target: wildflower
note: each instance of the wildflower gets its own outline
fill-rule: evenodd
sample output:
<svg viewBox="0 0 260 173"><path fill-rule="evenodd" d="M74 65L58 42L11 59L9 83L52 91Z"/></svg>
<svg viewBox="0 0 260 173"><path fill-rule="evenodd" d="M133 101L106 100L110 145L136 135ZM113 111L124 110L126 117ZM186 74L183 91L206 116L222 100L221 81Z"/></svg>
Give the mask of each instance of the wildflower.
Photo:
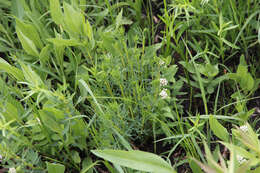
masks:
<svg viewBox="0 0 260 173"><path fill-rule="evenodd" d="M16 169L14 168L9 168L9 173L16 173Z"/></svg>
<svg viewBox="0 0 260 173"><path fill-rule="evenodd" d="M168 97L167 90L168 89L163 89L160 93L159 95L163 98L161 99L166 99Z"/></svg>
<svg viewBox="0 0 260 173"><path fill-rule="evenodd" d="M243 132L247 132L248 130L248 129L247 125L244 125L239 127Z"/></svg>
<svg viewBox="0 0 260 173"><path fill-rule="evenodd" d="M237 159L240 164L242 164L247 160L245 158L239 155L237 155Z"/></svg>
<svg viewBox="0 0 260 173"><path fill-rule="evenodd" d="M161 78L160 81L160 86L166 86L168 83L167 79L163 78Z"/></svg>
<svg viewBox="0 0 260 173"><path fill-rule="evenodd" d="M162 66L166 63L164 61L160 59L159 64L161 66Z"/></svg>

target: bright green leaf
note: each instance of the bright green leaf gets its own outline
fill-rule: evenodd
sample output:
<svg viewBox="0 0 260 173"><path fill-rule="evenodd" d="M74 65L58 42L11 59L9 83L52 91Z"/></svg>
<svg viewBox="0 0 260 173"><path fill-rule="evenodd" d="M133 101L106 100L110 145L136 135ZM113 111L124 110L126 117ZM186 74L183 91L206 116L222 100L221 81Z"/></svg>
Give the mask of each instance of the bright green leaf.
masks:
<svg viewBox="0 0 260 173"><path fill-rule="evenodd" d="M19 29L22 34L27 38L32 41L35 46L40 49L44 48L43 47L43 44L38 33L38 32L35 27L31 24L27 24L17 18L16 19L16 28Z"/></svg>
<svg viewBox="0 0 260 173"><path fill-rule="evenodd" d="M39 55L38 51L35 45L32 41L33 40L31 40L23 34L19 28L16 28L16 30L19 40L20 40L23 47L26 52L30 55L38 57Z"/></svg>
<svg viewBox="0 0 260 173"><path fill-rule="evenodd" d="M50 10L51 16L54 22L59 25L63 24L63 14L61 10L60 2L59 1L61 0L50 0Z"/></svg>
<svg viewBox="0 0 260 173"><path fill-rule="evenodd" d="M47 166L48 173L64 173L65 171L65 166L61 164L52 163L46 162Z"/></svg>
<svg viewBox="0 0 260 173"><path fill-rule="evenodd" d="M41 51L39 57L40 61L43 65L49 60L50 50L50 46L48 43Z"/></svg>
<svg viewBox="0 0 260 173"><path fill-rule="evenodd" d="M69 33L71 37L78 38L79 35L83 33L83 24L85 19L83 15L80 10L75 10L72 6L67 3L64 2L63 9L64 7L64 15L65 29L68 30Z"/></svg>
<svg viewBox="0 0 260 173"><path fill-rule="evenodd" d="M121 166L125 166L134 169L142 171L153 172L173 173L175 172L171 166L164 160L158 156L154 154L146 152L135 150L128 151L116 150L92 150L92 154L93 153L97 156Z"/></svg>
<svg viewBox="0 0 260 173"><path fill-rule="evenodd" d="M21 0L12 0L11 3L12 14L17 17L21 19L23 18L24 14L24 8L22 3Z"/></svg>
<svg viewBox="0 0 260 173"><path fill-rule="evenodd" d="M2 58L0 58L0 70L4 70L6 72L10 74L17 79L17 80L22 81L24 78L23 74L21 70L17 68L12 66Z"/></svg>
<svg viewBox="0 0 260 173"><path fill-rule="evenodd" d="M212 114L209 119L209 121L210 127L214 134L215 135L222 140L228 142L229 140L229 136L228 132L217 120Z"/></svg>
<svg viewBox="0 0 260 173"><path fill-rule="evenodd" d="M74 150L72 150L71 153L72 158L74 162L78 164L79 163L81 162L81 159L78 152Z"/></svg>
<svg viewBox="0 0 260 173"><path fill-rule="evenodd" d="M52 43L57 46L79 46L83 44L78 41L73 39L69 39L55 38L50 38L46 40Z"/></svg>

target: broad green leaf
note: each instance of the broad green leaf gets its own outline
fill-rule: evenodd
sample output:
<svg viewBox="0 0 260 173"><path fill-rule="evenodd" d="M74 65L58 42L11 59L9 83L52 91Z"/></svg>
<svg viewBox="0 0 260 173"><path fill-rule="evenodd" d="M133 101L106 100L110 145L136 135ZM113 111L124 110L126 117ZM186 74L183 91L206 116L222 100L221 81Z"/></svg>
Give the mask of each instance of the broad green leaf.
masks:
<svg viewBox="0 0 260 173"><path fill-rule="evenodd" d="M144 59L148 62L150 62L150 59L155 56L157 51L162 47L162 43L156 43L158 44L154 44L150 46L146 47L145 46L145 50Z"/></svg>
<svg viewBox="0 0 260 173"><path fill-rule="evenodd" d="M240 57L240 61L239 65L247 66L246 59L245 61L245 56L242 54Z"/></svg>
<svg viewBox="0 0 260 173"><path fill-rule="evenodd" d="M219 73L218 64L214 65L212 65L209 63L208 63L204 65L200 64L198 64L197 63L199 72L208 77L214 77Z"/></svg>
<svg viewBox="0 0 260 173"><path fill-rule="evenodd" d="M93 49L95 44L95 41L93 37L93 31L91 26L88 20L86 20L83 24L83 31L86 37L87 36L88 37L91 49Z"/></svg>
<svg viewBox="0 0 260 173"><path fill-rule="evenodd" d="M46 111L52 114L55 118L55 119L59 120L59 121L64 119L65 118L65 114L63 110L54 108L55 107L44 107L44 109L43 107L44 111Z"/></svg>
<svg viewBox="0 0 260 173"><path fill-rule="evenodd" d="M15 120L19 120L18 114L18 110L17 109L14 105L9 102L7 102L4 107L5 107L5 111L3 113L4 116L7 121Z"/></svg>
<svg viewBox="0 0 260 173"><path fill-rule="evenodd" d="M209 119L209 121L210 127L214 134L215 135L222 140L228 142L229 140L229 136L228 132L217 120L212 114Z"/></svg>
<svg viewBox="0 0 260 173"><path fill-rule="evenodd" d="M239 65L236 73L228 73L227 76L230 79L234 80L239 83L240 87L245 91L250 91L254 88L255 84L255 82L253 78L249 72L248 71L247 65L243 55L240 58L240 63Z"/></svg>
<svg viewBox="0 0 260 173"><path fill-rule="evenodd" d="M40 134L34 134L32 138L32 139L36 141L40 141L44 139L45 137L46 136L42 133L38 133Z"/></svg>
<svg viewBox="0 0 260 173"><path fill-rule="evenodd" d="M123 9L122 9L116 18L116 28L117 28L122 25L128 25L132 24L132 21L123 17Z"/></svg>
<svg viewBox="0 0 260 173"><path fill-rule="evenodd" d="M51 16L54 22L58 25L64 24L63 23L63 14L61 10L60 2L59 1L61 0L50 0L50 10Z"/></svg>
<svg viewBox="0 0 260 173"><path fill-rule="evenodd" d="M53 163L46 162L47 166L47 169L48 173L64 173L65 171L65 166L61 164Z"/></svg>
<svg viewBox="0 0 260 173"><path fill-rule="evenodd" d="M23 0L12 0L11 3L12 14L17 17L21 19L23 18L24 14L24 8L22 3L21 1Z"/></svg>
<svg viewBox="0 0 260 173"><path fill-rule="evenodd" d="M31 24L27 24L17 18L16 19L16 28L19 29L22 34L27 38L32 41L37 48L41 49L43 48L43 44L38 33L38 32L35 27Z"/></svg>
<svg viewBox="0 0 260 173"><path fill-rule="evenodd" d="M51 136L51 139L55 141L57 141L61 140L60 136L55 133L54 132Z"/></svg>
<svg viewBox="0 0 260 173"><path fill-rule="evenodd" d="M183 61L179 61L180 64L187 70L191 73L195 73L195 68L194 67L191 63Z"/></svg>
<svg viewBox="0 0 260 173"><path fill-rule="evenodd" d="M239 78L240 79L238 75L235 73L229 73L225 75L228 77L226 78L234 80L238 82L239 82Z"/></svg>
<svg viewBox="0 0 260 173"><path fill-rule="evenodd" d="M84 17L80 10L75 10L72 6L67 3L64 2L64 6L63 4L64 10L64 18L65 26L66 30L68 30L71 37L73 37L78 38L81 33L82 35L83 31L83 24L85 21Z"/></svg>
<svg viewBox="0 0 260 173"><path fill-rule="evenodd" d="M247 73L246 75L241 78L240 84L242 89L247 91L251 91L254 87L254 80L250 73Z"/></svg>
<svg viewBox="0 0 260 173"><path fill-rule="evenodd" d="M23 47L26 52L30 55L38 57L39 55L39 53L34 43L27 37L23 34L19 28L16 28L16 30L19 40L20 40Z"/></svg>
<svg viewBox="0 0 260 173"><path fill-rule="evenodd" d="M93 31L91 26L88 20L86 20L86 22L84 24L84 31L85 35L90 39L88 40L92 40L93 38Z"/></svg>
<svg viewBox="0 0 260 173"><path fill-rule="evenodd" d="M79 163L81 162L81 159L78 152L74 150L72 150L71 153L72 158L74 162L78 164Z"/></svg>
<svg viewBox="0 0 260 173"><path fill-rule="evenodd" d="M246 75L248 72L248 70L246 66L240 64L238 67L237 72L236 72L238 76L242 77L240 76L246 76Z"/></svg>
<svg viewBox="0 0 260 173"><path fill-rule="evenodd" d="M242 89L247 91L251 91L253 89L254 85L254 80L250 73L248 71L247 65L244 55L241 55L240 59L240 63L237 70L237 76L239 77L239 81L238 81Z"/></svg>
<svg viewBox="0 0 260 173"><path fill-rule="evenodd" d="M160 173L158 172L169 173L173 173L175 172L173 168L164 160L158 156L154 154L146 152L135 150L128 151L116 150L92 150L92 154L93 153L97 156L109 161L115 164L117 164L121 166L125 166L134 169L142 171L153 172Z"/></svg>
<svg viewBox="0 0 260 173"><path fill-rule="evenodd" d="M50 112L42 110L40 110L39 113L43 122L43 124L54 132L56 132L60 134L62 134L63 129L60 124L56 121L54 117Z"/></svg>
<svg viewBox="0 0 260 173"><path fill-rule="evenodd" d="M50 50L50 46L48 43L41 51L39 57L40 62L44 65L45 64L47 64L45 63L49 60Z"/></svg>
<svg viewBox="0 0 260 173"><path fill-rule="evenodd" d="M163 70L164 76L169 82L174 82L175 84L176 81L174 77L178 70L178 69L177 65L172 65L168 67Z"/></svg>
<svg viewBox="0 0 260 173"><path fill-rule="evenodd" d="M19 62L22 68L22 71L26 80L35 87L44 86L44 83L43 82L36 72L33 71L30 66L27 66L21 62Z"/></svg>
<svg viewBox="0 0 260 173"><path fill-rule="evenodd" d="M78 41L73 39L69 39L55 38L50 38L46 40L52 43L57 46L79 46L83 44Z"/></svg>
<svg viewBox="0 0 260 173"><path fill-rule="evenodd" d="M10 74L17 79L17 80L22 81L24 78L23 74L21 70L17 68L12 66L2 58L0 58L0 70L3 70Z"/></svg>
<svg viewBox="0 0 260 173"><path fill-rule="evenodd" d="M2 24L0 22L0 32L6 33L7 32Z"/></svg>

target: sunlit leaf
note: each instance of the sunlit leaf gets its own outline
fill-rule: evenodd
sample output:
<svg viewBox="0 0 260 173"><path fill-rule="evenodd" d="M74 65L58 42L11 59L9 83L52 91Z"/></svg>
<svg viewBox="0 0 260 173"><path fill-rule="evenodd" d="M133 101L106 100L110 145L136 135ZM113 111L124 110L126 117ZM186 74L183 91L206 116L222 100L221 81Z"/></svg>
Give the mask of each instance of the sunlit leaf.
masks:
<svg viewBox="0 0 260 173"><path fill-rule="evenodd" d="M128 151L116 150L92 150L92 153L102 158L119 165L142 171L153 172L173 173L175 172L171 166L164 160L158 156L154 154L146 152L135 150Z"/></svg>

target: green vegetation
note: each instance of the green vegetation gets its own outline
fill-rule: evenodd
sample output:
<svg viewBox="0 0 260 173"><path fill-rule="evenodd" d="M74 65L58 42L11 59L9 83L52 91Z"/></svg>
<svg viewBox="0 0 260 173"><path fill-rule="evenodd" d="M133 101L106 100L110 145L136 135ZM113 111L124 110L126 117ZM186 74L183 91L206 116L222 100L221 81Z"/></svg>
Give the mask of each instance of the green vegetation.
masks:
<svg viewBox="0 0 260 173"><path fill-rule="evenodd" d="M258 138L259 131L260 99L260 0L134 0L0 0L0 157L0 171L23 173L68 173L72 172L89 173L101 173L105 172L118 173L147 172L166 173L183 172L206 173L260 173L260 142Z"/></svg>

